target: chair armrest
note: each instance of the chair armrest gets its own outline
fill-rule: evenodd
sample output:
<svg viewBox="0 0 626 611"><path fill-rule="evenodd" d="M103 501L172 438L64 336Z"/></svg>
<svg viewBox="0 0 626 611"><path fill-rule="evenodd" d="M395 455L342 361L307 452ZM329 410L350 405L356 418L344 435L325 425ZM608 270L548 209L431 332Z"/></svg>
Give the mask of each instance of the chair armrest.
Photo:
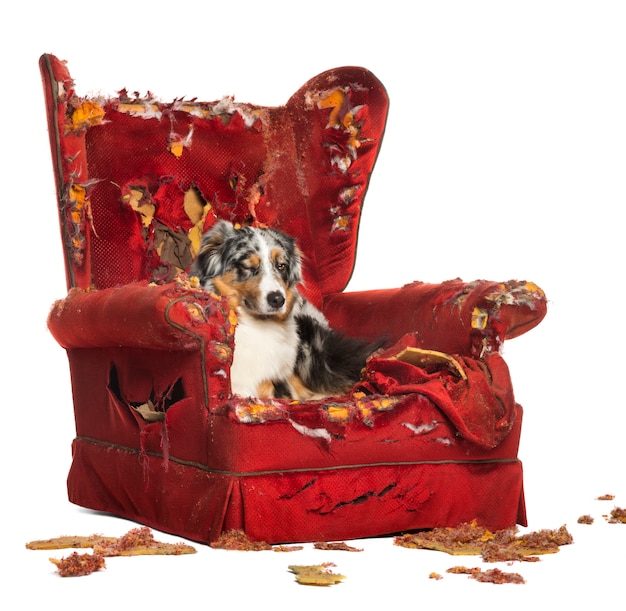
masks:
<svg viewBox="0 0 626 611"><path fill-rule="evenodd" d="M374 340L382 336L390 345L408 333L415 334L421 347L448 353L480 357L487 353L497 351L504 340L516 337L537 326L547 313L547 301L544 292L533 283L514 280L502 283L480 280L468 283L457 279L438 284L413 283L400 288L332 294L324 299L323 310L331 325L349 335Z"/></svg>
<svg viewBox="0 0 626 611"><path fill-rule="evenodd" d="M195 291L177 283L170 283L158 286L138 282L119 287L92 291L72 289L66 298L55 302L48 318L48 327L59 344L66 349L87 348L125 347L167 350L198 350L210 344L213 350L224 354L226 360L232 355L234 322L230 317L227 305L220 299L204 291Z"/></svg>

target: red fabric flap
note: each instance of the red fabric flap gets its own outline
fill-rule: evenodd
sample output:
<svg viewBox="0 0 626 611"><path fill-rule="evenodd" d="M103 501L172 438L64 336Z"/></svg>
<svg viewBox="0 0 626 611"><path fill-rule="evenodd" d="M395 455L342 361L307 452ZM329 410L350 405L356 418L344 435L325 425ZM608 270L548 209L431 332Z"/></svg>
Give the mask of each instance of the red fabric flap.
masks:
<svg viewBox="0 0 626 611"><path fill-rule="evenodd" d="M507 365L498 353L493 353L481 360L463 356L454 356L454 361L461 371L440 361L429 366L422 367L399 360L393 356L371 359L366 367L365 386L377 393L388 395L410 395L404 400L413 401L416 395L426 396L449 418L461 436L483 447L494 449L509 432L515 420L516 408L511 381ZM396 355L404 347L416 344L414 336L407 336L387 354Z"/></svg>

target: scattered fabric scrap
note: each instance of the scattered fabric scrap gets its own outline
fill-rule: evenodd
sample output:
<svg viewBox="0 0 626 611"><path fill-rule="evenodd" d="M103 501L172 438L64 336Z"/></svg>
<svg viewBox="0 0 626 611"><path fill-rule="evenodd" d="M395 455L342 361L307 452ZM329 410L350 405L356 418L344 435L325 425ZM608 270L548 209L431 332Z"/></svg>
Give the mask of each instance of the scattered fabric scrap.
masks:
<svg viewBox="0 0 626 611"><path fill-rule="evenodd" d="M152 555L172 555L191 554L196 552L195 548L183 543L166 543L155 540L152 531L147 527L133 529L121 537L105 537L100 535L80 536L63 536L49 539L32 541L26 544L26 548L32 550L52 550L72 548L84 549L93 548L93 553L79 554L75 552L68 556L60 559L50 558L51 562L56 565L58 574L63 577L87 575L105 567L104 557L123 556Z"/></svg>
<svg viewBox="0 0 626 611"><path fill-rule="evenodd" d="M608 521L610 524L622 523L626 524L626 508L622 508L616 507L611 512Z"/></svg>
<svg viewBox="0 0 626 611"><path fill-rule="evenodd" d="M522 584L526 582L521 575L517 573L504 572L496 568L484 571L481 569L476 567L470 568L463 566L455 566L448 569L446 572L453 574L467 574L471 578L481 582L498 584L511 583Z"/></svg>
<svg viewBox="0 0 626 611"><path fill-rule="evenodd" d="M216 549L222 549L234 551L263 551L272 549L273 546L263 541L253 541L241 530L230 530L221 534L219 538L214 542L210 543L210 547Z"/></svg>
<svg viewBox="0 0 626 611"><path fill-rule="evenodd" d="M482 555L484 562L523 561L537 561L536 555L559 552L560 546L572 543L573 539L565 526L555 530L547 529L518 536L516 527L492 532L473 521L454 528L437 528L427 531L399 536L394 539L394 544L404 547L427 549L441 551L454 555Z"/></svg>
<svg viewBox="0 0 626 611"><path fill-rule="evenodd" d="M483 583L504 584L510 583L517 584L524 584L525 582L524 578L519 573L505 572L497 568L484 571L473 572L469 577Z"/></svg>
<svg viewBox="0 0 626 611"><path fill-rule="evenodd" d="M27 548L33 550L47 550L71 548L92 548L94 553L104 557L146 555L178 555L196 553L195 548L183 543L166 543L155 540L152 532L148 527L134 528L121 537L104 537L100 535L82 536L65 536L44 540L37 540L26 544Z"/></svg>
<svg viewBox="0 0 626 611"><path fill-rule="evenodd" d="M105 567L105 561L103 556L99 554L89 554L91 553L80 554L74 552L70 555L61 559L50 558L49 560L57 566L57 573L62 577L66 577L83 576L88 575Z"/></svg>
<svg viewBox="0 0 626 611"><path fill-rule="evenodd" d="M314 548L319 550L332 551L362 552L363 549L348 545L344 542L314 542Z"/></svg>
<svg viewBox="0 0 626 611"><path fill-rule="evenodd" d="M452 574L466 574L471 575L477 572L481 572L481 569L476 567L474 568L470 568L460 565L448 568L446 572Z"/></svg>
<svg viewBox="0 0 626 611"><path fill-rule="evenodd" d="M329 586L337 584L344 580L345 576L340 574L334 573L330 567L337 566L332 563L326 563L319 565L289 565L289 571L295 574L297 583L304 585L315 586Z"/></svg>

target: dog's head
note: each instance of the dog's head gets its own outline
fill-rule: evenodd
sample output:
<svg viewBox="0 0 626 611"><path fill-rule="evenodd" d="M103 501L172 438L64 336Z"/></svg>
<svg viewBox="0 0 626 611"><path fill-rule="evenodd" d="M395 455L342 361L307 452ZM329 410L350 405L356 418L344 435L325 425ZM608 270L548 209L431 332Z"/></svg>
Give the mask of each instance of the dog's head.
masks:
<svg viewBox="0 0 626 611"><path fill-rule="evenodd" d="M296 284L302 280L301 255L294 239L277 230L251 227L236 228L228 221L218 221L204 234L198 256L190 270L190 275L197 276L204 287L227 297L231 307L243 309L257 318L285 319L291 311L296 293Z"/></svg>

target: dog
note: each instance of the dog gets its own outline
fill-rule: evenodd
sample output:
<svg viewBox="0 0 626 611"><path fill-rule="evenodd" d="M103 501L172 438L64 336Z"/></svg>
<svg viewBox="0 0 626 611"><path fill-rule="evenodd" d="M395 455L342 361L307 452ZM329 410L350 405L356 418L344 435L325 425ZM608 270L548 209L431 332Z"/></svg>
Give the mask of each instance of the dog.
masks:
<svg viewBox="0 0 626 611"><path fill-rule="evenodd" d="M246 226L238 228L228 221L218 220L203 236L198 254L189 271L189 275L197 277L203 288L226 298L230 307L236 311L238 323L235 329L233 361L231 367L231 389L234 394L250 397L308 400L346 393L359 379L367 359L382 343L370 343L343 335L331 329L324 315L299 292L297 287L302 281L302 254L293 238L275 229Z"/></svg>

